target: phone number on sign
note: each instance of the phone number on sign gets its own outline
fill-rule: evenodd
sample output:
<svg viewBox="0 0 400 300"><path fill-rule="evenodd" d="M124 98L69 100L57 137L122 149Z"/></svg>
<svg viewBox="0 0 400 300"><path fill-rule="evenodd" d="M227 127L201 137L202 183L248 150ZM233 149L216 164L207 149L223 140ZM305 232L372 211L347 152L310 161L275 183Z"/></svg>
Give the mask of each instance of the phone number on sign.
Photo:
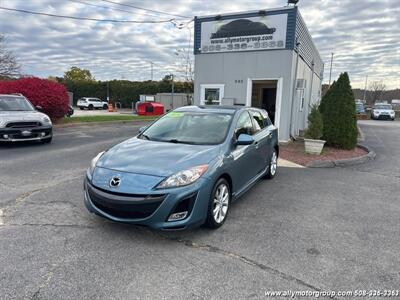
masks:
<svg viewBox="0 0 400 300"><path fill-rule="evenodd" d="M385 297L399 297L400 295L400 291L398 290L355 290L354 292L354 296L359 296L363 297L365 296L372 297L376 296Z"/></svg>

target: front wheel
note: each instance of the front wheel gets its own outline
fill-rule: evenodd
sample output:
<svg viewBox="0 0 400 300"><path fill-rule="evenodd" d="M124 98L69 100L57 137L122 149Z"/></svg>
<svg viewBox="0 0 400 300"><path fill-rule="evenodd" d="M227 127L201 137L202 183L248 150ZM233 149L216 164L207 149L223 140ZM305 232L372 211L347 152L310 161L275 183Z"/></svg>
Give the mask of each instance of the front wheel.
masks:
<svg viewBox="0 0 400 300"><path fill-rule="evenodd" d="M108 105L104 104L103 107L104 110L108 109Z"/></svg>
<svg viewBox="0 0 400 300"><path fill-rule="evenodd" d="M264 177L267 179L271 179L275 177L277 171L278 163L278 158L276 150L273 150L273 151L270 158L269 163L268 169Z"/></svg>
<svg viewBox="0 0 400 300"><path fill-rule="evenodd" d="M226 220L231 200L231 195L229 185L227 181L223 177L216 182L216 183L212 191L208 208L207 218L206 222L206 226L212 229L216 229L222 226L225 221Z"/></svg>

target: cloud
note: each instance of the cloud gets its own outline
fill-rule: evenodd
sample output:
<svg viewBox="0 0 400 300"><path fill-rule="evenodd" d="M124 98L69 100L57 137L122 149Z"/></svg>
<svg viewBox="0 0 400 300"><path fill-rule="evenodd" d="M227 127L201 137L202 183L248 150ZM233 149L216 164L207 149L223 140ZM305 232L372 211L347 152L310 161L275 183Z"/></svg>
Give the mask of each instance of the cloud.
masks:
<svg viewBox="0 0 400 300"><path fill-rule="evenodd" d="M190 34L188 29L176 29L171 23L159 24L119 24L54 18L23 14L14 12L0 11L0 30L7 35L8 46L16 55L25 73L45 77L49 75L61 76L72 65L90 69L96 78L104 80L116 78L122 78L134 80L150 80L150 62L154 62L154 78L162 78L166 73L176 72L179 59L175 54L177 49L188 49ZM336 1L322 0L318 1L300 0L299 7L304 19L325 63L325 79L328 80L330 53L334 53L332 77L337 78L340 72L349 71L353 87L363 87L366 74L371 81L382 80L391 88L400 87L400 31L397 26L400 22L400 6L393 0ZM58 14L105 19L136 20L151 20L170 19L168 15L160 15L104 2L90 0L60 1L50 0L34 1L12 0L1 0L1 6ZM184 0L166 1L159 0L145 1L117 0L118 2L187 16L215 14L278 7L284 4L284 0L273 0L266 2L269 7L260 7L260 2L252 1L188 1Z"/></svg>

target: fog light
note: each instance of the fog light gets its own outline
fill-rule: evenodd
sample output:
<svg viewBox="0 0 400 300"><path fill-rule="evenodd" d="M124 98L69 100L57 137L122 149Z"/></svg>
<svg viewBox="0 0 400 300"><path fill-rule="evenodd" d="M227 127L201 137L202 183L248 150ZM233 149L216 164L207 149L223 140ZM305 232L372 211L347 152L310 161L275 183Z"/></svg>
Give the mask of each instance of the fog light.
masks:
<svg viewBox="0 0 400 300"><path fill-rule="evenodd" d="M10 137L6 134L4 134L3 137L4 139L8 139Z"/></svg>
<svg viewBox="0 0 400 300"><path fill-rule="evenodd" d="M180 212L171 214L168 219L168 221L175 221L184 219L186 217L188 213L187 211L183 211L185 212Z"/></svg>
<svg viewBox="0 0 400 300"><path fill-rule="evenodd" d="M42 132L41 135L43 137L47 134L44 132Z"/></svg>

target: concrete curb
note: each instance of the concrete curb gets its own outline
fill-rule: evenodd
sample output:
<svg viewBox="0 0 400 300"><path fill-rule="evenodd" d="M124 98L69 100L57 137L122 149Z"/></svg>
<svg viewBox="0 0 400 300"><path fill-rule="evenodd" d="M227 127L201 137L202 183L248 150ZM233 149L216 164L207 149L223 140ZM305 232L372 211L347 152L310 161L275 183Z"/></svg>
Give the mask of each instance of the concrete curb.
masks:
<svg viewBox="0 0 400 300"><path fill-rule="evenodd" d="M58 128L69 127L84 126L89 125L87 126L92 126L108 124L124 124L133 123L133 124L137 123L137 124L153 122L156 119L151 119L147 120L130 120L116 121L112 121L92 122L80 122L72 123L58 124L54 124L53 127Z"/></svg>
<svg viewBox="0 0 400 300"><path fill-rule="evenodd" d="M376 153L371 149L367 146L359 144L356 146L368 152L367 154L359 157L350 158L346 159L334 160L326 160L328 161L319 160L308 163L306 166L312 168L332 168L337 166L339 167L343 167L353 165L361 164L371 160L374 160L376 157Z"/></svg>

